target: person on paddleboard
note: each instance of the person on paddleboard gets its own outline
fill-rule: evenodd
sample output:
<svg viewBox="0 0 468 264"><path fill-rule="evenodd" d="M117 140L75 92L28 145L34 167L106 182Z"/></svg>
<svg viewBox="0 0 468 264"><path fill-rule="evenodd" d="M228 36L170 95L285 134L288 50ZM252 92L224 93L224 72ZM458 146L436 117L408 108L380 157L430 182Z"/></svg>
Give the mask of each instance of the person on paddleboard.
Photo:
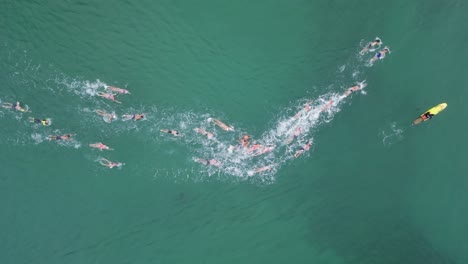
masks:
<svg viewBox="0 0 468 264"><path fill-rule="evenodd" d="M422 114L417 119L413 121L413 125L416 125L421 123L430 119L432 119L433 116L437 115L447 107L447 103L442 103L438 105L437 105L426 111Z"/></svg>
<svg viewBox="0 0 468 264"><path fill-rule="evenodd" d="M435 115L430 112L427 112L423 114L422 117L424 120L430 119Z"/></svg>

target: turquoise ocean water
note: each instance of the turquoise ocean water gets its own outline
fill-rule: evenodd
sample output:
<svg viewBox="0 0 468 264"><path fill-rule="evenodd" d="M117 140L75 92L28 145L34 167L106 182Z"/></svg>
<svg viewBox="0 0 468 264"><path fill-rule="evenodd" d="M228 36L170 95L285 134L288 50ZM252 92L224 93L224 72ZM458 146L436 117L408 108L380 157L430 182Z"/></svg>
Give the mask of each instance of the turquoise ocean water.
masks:
<svg viewBox="0 0 468 264"><path fill-rule="evenodd" d="M3 1L0 5L0 103L21 101L29 106L31 114L0 108L0 263L323 263L334 264L353 263L468 263L468 184L467 125L463 117L468 114L466 80L468 52L463 43L468 42L467 23L468 2L459 0L395 1L213 1L123 1ZM258 144L274 146L273 151L256 157L227 149L246 133ZM392 53L372 66L367 63L374 53L359 55L360 48L378 35ZM119 117L127 113L146 113L146 120L135 122L119 119L108 125L94 110L115 111ZM443 102L449 103L447 109L430 121L417 126L410 125L424 110ZM128 89L132 95L118 95L121 105L96 96L110 85ZM75 133L74 142L48 142L47 135ZM101 157L126 163L121 169L101 167L96 161ZM346 89L366 79L366 90L341 98ZM236 128L233 132L223 131L208 121L215 117ZM195 157L220 160L221 168L194 163ZM196 126L215 133L218 143L194 133ZM49 128L27 122L29 117L53 119ZM296 159L292 156L309 139L313 143L310 151ZM101 141L116 150L100 152L87 146ZM291 118L311 99L311 111L297 119ZM176 129L185 136L177 138L158 132L163 128ZM288 146L284 143L298 126L303 133ZM252 173L261 166L270 166L272 170ZM334 106L320 112L330 99Z"/></svg>

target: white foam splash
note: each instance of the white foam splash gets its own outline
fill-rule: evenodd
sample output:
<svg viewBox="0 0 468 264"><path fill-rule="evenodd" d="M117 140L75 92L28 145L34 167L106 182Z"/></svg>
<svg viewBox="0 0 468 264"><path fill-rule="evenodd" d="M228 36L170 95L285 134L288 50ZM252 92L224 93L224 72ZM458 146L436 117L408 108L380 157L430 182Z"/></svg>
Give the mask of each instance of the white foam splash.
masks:
<svg viewBox="0 0 468 264"><path fill-rule="evenodd" d="M64 85L65 86L67 90L71 91L77 95L82 97L91 96L96 96L97 93L101 90L103 91L108 85L98 79L95 81L84 80L76 79L72 79L65 77L57 77L55 80L56 83L60 85Z"/></svg>
<svg viewBox="0 0 468 264"><path fill-rule="evenodd" d="M382 141L382 142L384 146L388 147L400 141L404 138L403 135L404 131L402 128L398 128L397 124L396 122L392 122L389 126L381 131Z"/></svg>
<svg viewBox="0 0 468 264"><path fill-rule="evenodd" d="M37 133L33 133L32 135L31 133L31 137L36 145L42 142L46 139L43 135Z"/></svg>

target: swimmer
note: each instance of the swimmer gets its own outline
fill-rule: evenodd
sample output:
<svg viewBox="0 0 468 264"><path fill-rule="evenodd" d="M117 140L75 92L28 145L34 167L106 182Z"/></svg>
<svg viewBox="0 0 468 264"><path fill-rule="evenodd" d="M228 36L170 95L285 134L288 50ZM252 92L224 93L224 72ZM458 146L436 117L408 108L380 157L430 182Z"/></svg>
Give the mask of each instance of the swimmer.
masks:
<svg viewBox="0 0 468 264"><path fill-rule="evenodd" d="M25 108L21 107L20 102L17 102L14 104L6 102L1 105L4 108L10 109L14 109L21 112L30 112L27 106Z"/></svg>
<svg viewBox="0 0 468 264"><path fill-rule="evenodd" d="M159 130L164 133L173 134L171 135L178 136L182 136L178 131L174 130L164 129Z"/></svg>
<svg viewBox="0 0 468 264"><path fill-rule="evenodd" d="M102 110L95 110L96 113L102 116L103 116L104 121L111 124L112 120L117 119L117 117L115 113L116 112L108 113L106 111Z"/></svg>
<svg viewBox="0 0 468 264"><path fill-rule="evenodd" d="M431 112L427 112L423 114L422 117L424 120L432 119L433 115L434 116L436 115L431 113Z"/></svg>
<svg viewBox="0 0 468 264"><path fill-rule="evenodd" d="M324 111L331 107L334 102L333 100L330 100L326 105L322 107L319 111L320 112Z"/></svg>
<svg viewBox="0 0 468 264"><path fill-rule="evenodd" d="M127 90L121 88L110 86L106 86L106 89L120 94L129 94L131 93Z"/></svg>
<svg viewBox="0 0 468 264"><path fill-rule="evenodd" d="M120 104L121 102L116 100L115 97L115 95L111 93L98 92L97 95L101 97L105 98Z"/></svg>
<svg viewBox="0 0 468 264"><path fill-rule="evenodd" d="M97 161L102 165L108 167L111 169L115 167L120 168L124 165L125 165L125 163L117 162L112 162L104 158L101 158Z"/></svg>
<svg viewBox="0 0 468 264"><path fill-rule="evenodd" d="M288 139L288 140L284 143L289 144L302 133L302 129L299 127L297 127L295 131Z"/></svg>
<svg viewBox="0 0 468 264"><path fill-rule="evenodd" d="M100 142L97 143L89 144L90 147L99 149L100 151L105 150L114 150L110 148L106 145Z"/></svg>
<svg viewBox="0 0 468 264"><path fill-rule="evenodd" d="M76 135L77 134L67 134L63 135L57 135L59 136L53 135L49 135L48 140L72 140L72 137Z"/></svg>
<svg viewBox="0 0 468 264"><path fill-rule="evenodd" d="M272 166L274 165L268 165L266 166L260 167L256 169L252 170L251 170L247 172L248 176L252 176L257 173L259 173L265 171L270 171Z"/></svg>
<svg viewBox="0 0 468 264"><path fill-rule="evenodd" d="M122 115L122 119L125 121L129 120L133 120L136 121L141 120L145 118L145 114L143 113L141 114L126 114Z"/></svg>
<svg viewBox="0 0 468 264"><path fill-rule="evenodd" d="M209 139L214 139L212 140L218 141L215 138L214 134L205 130L206 129L200 128L194 128L194 130L195 132L205 136Z"/></svg>
<svg viewBox="0 0 468 264"><path fill-rule="evenodd" d="M33 123L43 124L41 125L46 126L50 126L51 124L51 123L50 119L39 119L31 117L29 117L29 121Z"/></svg>
<svg viewBox="0 0 468 264"><path fill-rule="evenodd" d="M301 115L306 113L312 109L310 105L313 101L311 101L313 100L309 101L305 104L303 109L298 112L293 118L296 119L300 117Z"/></svg>
<svg viewBox="0 0 468 264"><path fill-rule="evenodd" d="M359 83L358 84L358 85L348 88L346 92L343 94L343 98L347 97L348 96L353 92L360 90L361 90L367 86L367 85L364 80L363 82Z"/></svg>
<svg viewBox="0 0 468 264"><path fill-rule="evenodd" d="M391 53L388 47L385 47L385 48L375 54L375 56L371 58L371 59L369 62L371 66L377 59L381 59L380 60L385 58L387 51L390 54Z"/></svg>
<svg viewBox="0 0 468 264"><path fill-rule="evenodd" d="M227 125L220 121L221 120L209 118L208 121L212 121L222 129L226 131L234 131L234 127L230 126Z"/></svg>
<svg viewBox="0 0 468 264"><path fill-rule="evenodd" d="M265 154L272 151L275 147L276 146L268 146L260 148L251 155L256 156L257 156Z"/></svg>
<svg viewBox="0 0 468 264"><path fill-rule="evenodd" d="M222 164L214 159L208 160L209 159L193 158L194 161L205 165L209 165L213 166L220 167Z"/></svg>
<svg viewBox="0 0 468 264"><path fill-rule="evenodd" d="M248 135L244 135L243 138L239 139L240 145L245 148L250 144L250 139Z"/></svg>
<svg viewBox="0 0 468 264"><path fill-rule="evenodd" d="M258 144L254 144L246 151L249 153L256 151L264 147L262 146L264 145Z"/></svg>
<svg viewBox="0 0 468 264"><path fill-rule="evenodd" d="M307 141L306 144L297 151L296 152L294 155L295 158L297 158L303 153L306 151L308 151L310 149L311 143L310 141Z"/></svg>
<svg viewBox="0 0 468 264"><path fill-rule="evenodd" d="M376 37L375 41L367 43L369 44L361 50L360 54L363 55L368 51L376 46L379 46L376 48L379 48L383 43L380 38Z"/></svg>

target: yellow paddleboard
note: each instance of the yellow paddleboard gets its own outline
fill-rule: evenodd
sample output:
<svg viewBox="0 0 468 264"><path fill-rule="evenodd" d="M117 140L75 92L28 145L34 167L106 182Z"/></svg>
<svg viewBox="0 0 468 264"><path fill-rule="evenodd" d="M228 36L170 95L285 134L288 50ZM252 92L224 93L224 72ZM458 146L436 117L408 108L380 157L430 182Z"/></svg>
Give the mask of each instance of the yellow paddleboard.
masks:
<svg viewBox="0 0 468 264"><path fill-rule="evenodd" d="M419 118L413 121L413 124L416 125L424 121L426 121L430 119L430 118L426 116L426 114L430 114L432 116L436 115L442 111L447 107L447 105L446 103L442 103L436 106L435 106L421 114Z"/></svg>

